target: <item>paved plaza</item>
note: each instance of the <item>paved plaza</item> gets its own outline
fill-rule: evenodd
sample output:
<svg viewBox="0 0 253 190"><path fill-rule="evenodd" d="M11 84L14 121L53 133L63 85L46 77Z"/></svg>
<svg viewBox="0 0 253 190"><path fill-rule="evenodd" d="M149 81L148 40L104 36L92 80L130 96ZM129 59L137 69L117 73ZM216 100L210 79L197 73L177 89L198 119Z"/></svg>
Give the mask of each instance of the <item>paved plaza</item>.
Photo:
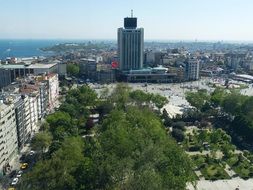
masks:
<svg viewBox="0 0 253 190"><path fill-rule="evenodd" d="M253 179L245 180L244 180L240 178L232 178L234 179L226 180L219 180L215 181L201 180L197 182L197 187L196 189L192 186L194 185L189 184L187 189L189 190L236 190L237 187L240 190L253 190Z"/></svg>

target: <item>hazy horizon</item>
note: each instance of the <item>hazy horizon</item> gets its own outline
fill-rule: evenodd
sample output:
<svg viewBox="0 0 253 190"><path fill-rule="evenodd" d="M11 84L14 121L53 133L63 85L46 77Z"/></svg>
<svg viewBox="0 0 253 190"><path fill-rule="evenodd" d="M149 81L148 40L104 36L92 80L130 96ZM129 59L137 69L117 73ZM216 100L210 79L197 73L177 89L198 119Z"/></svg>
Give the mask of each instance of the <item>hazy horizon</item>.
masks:
<svg viewBox="0 0 253 190"><path fill-rule="evenodd" d="M63 0L51 0L37 1L28 0L24 1L14 0L3 1L1 2L0 23L0 39L32 39L81 40L116 40L117 36L117 28L123 27L123 18L129 16L132 8L134 10L134 14L138 19L138 27L143 27L145 31L145 40L148 41L205 41L244 42L253 42L253 27L250 22L253 20L253 14L252 10L253 5L253 1L249 0L224 0L220 1L216 0L188 0L168 1L160 0L156 1L150 0L138 0L140 1L129 0L126 2L122 0L110 0L106 1L92 0L77 0L73 1Z"/></svg>
<svg viewBox="0 0 253 190"><path fill-rule="evenodd" d="M219 43L244 44L253 44L253 40L237 40L239 41L231 40L192 40L168 39L144 39L144 42L147 43L157 42L158 43ZM74 39L68 38L29 38L31 39L25 38L0 38L0 41L19 41L17 40L24 41L64 41L67 43L73 43L77 42L78 43L82 41L88 41L95 42L93 41L106 42L113 42L117 43L117 39L78 39L72 38Z"/></svg>

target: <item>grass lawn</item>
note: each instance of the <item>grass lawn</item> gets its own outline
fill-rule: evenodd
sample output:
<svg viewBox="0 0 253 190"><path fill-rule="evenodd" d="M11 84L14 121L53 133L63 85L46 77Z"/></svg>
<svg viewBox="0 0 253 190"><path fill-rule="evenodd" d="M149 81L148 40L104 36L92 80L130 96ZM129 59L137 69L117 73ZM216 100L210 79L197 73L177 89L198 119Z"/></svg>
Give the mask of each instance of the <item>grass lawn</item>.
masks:
<svg viewBox="0 0 253 190"><path fill-rule="evenodd" d="M227 164L231 167L236 164L236 163L238 160L238 156L237 155L233 155L232 157L226 160Z"/></svg>
<svg viewBox="0 0 253 190"><path fill-rule="evenodd" d="M213 180L226 179L230 179L230 177L220 165L215 163L214 163L207 165L207 164L200 170L203 175L204 176L206 180Z"/></svg>
<svg viewBox="0 0 253 190"><path fill-rule="evenodd" d="M199 155L194 155L196 156L191 156L191 158L196 168L198 168L202 167L205 163L205 156Z"/></svg>
<svg viewBox="0 0 253 190"><path fill-rule="evenodd" d="M245 159L244 159L240 162L238 162L238 155L233 155L232 157L227 160L228 165L242 178L245 179L247 179L253 176L253 168L252 164L251 164Z"/></svg>
<svg viewBox="0 0 253 190"><path fill-rule="evenodd" d="M191 160L192 159L195 166L195 169L199 169L202 174L206 180L211 180L226 179L230 179L229 175L227 174L220 164L216 163L215 164L215 160L211 160L211 162L207 163L207 160L205 156L201 155L194 155L196 156L191 156Z"/></svg>

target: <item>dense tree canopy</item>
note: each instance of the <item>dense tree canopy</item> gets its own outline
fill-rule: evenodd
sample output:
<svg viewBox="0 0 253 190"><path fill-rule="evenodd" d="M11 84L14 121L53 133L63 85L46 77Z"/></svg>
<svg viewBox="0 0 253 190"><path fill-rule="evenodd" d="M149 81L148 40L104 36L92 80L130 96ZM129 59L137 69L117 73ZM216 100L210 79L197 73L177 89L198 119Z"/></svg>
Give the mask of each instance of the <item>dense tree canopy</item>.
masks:
<svg viewBox="0 0 253 190"><path fill-rule="evenodd" d="M164 105L168 103L168 99L167 98L162 96L158 94L148 93L143 92L142 90L134 90L136 91L131 91L129 97L139 105L150 105L154 104L157 108L161 109Z"/></svg>
<svg viewBox="0 0 253 190"><path fill-rule="evenodd" d="M141 110L135 107L129 107L126 112L118 110L113 111L104 121L98 131L98 136L96 140L96 144L92 160L101 166L97 182L102 189L106 189L110 187L109 189L184 189L187 181L191 181L191 165L187 157L184 153L171 138L167 136L160 119L147 109Z"/></svg>
<svg viewBox="0 0 253 190"><path fill-rule="evenodd" d="M52 137L50 133L46 132L44 132L36 134L34 138L33 137L32 145L32 149L42 153L51 145L52 141Z"/></svg>
<svg viewBox="0 0 253 190"><path fill-rule="evenodd" d="M253 143L253 98L240 94L238 91L232 90L231 91L223 89L217 88L213 93L209 94L201 92L192 93L187 93L187 99L191 105L196 107L200 111L204 111L204 104L208 104L212 106L211 110L219 110L221 111L220 115L229 115L229 118L232 122L229 127L225 127L228 129L232 136L236 137L236 140L241 142L242 141L249 143ZM215 122L219 123L220 121ZM210 111L209 114L210 116Z"/></svg>
<svg viewBox="0 0 253 190"><path fill-rule="evenodd" d="M77 184L75 178L72 174L78 168L80 163L88 161L84 157L83 152L84 144L82 139L77 137L70 137L66 138L60 149L55 152L50 159L41 161L38 162L31 172L30 172L25 176L20 188L22 190L32 189L39 190L47 189L48 190L64 190L75 189Z"/></svg>
<svg viewBox="0 0 253 190"><path fill-rule="evenodd" d="M196 93L192 92L187 92L186 95L186 100L193 106L200 110L204 107L205 104L209 102L210 97L207 92L206 90L200 90Z"/></svg>
<svg viewBox="0 0 253 190"><path fill-rule="evenodd" d="M222 104L224 100L224 99L227 95L227 92L223 89L219 88L216 88L212 94L211 93L211 97L210 99L212 103L216 106L218 106Z"/></svg>
<svg viewBox="0 0 253 190"><path fill-rule="evenodd" d="M110 101L115 107L120 109L124 109L130 104L135 105L141 107L145 107L156 108L161 109L164 105L168 103L168 99L158 94L148 93L146 93L140 90L132 90L128 85L121 83L116 86L116 87L108 97L108 101Z"/></svg>
<svg viewBox="0 0 253 190"><path fill-rule="evenodd" d="M120 84L116 87L112 93L103 97L103 100L98 100L96 94L86 86L69 92L66 97L66 101L61 105L60 110L48 116L47 120L49 127L42 133L51 133L53 138L48 155L34 166L31 172L25 175L19 189L52 190L82 190L101 189L130 190L141 189L159 190L168 189L183 190L186 186L186 182L193 182L192 167L191 162L185 153L167 133L160 117L153 112L149 105L152 104L158 108L162 107L167 101L167 99L157 95L143 93L139 91L132 91L128 86ZM105 114L101 119L100 124L95 125L92 130L93 136L81 136L80 124L83 119L90 121L86 115L102 105L107 105L111 109L104 109Z"/></svg>

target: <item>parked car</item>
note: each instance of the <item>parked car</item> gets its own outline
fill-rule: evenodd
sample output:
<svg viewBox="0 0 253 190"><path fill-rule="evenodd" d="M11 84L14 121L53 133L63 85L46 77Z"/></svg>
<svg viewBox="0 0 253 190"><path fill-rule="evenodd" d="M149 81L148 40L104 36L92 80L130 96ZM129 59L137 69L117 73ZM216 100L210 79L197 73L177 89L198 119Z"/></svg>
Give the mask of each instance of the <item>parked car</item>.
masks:
<svg viewBox="0 0 253 190"><path fill-rule="evenodd" d="M19 180L18 178L14 178L11 183L11 185L15 186L15 184L16 186Z"/></svg>
<svg viewBox="0 0 253 190"><path fill-rule="evenodd" d="M29 154L31 156L33 156L35 153L35 151L31 150Z"/></svg>
<svg viewBox="0 0 253 190"><path fill-rule="evenodd" d="M18 178L20 178L22 175L23 171L20 170L20 172L19 170L16 176Z"/></svg>
<svg viewBox="0 0 253 190"><path fill-rule="evenodd" d="M24 170L28 168L28 163L21 163L20 169Z"/></svg>

